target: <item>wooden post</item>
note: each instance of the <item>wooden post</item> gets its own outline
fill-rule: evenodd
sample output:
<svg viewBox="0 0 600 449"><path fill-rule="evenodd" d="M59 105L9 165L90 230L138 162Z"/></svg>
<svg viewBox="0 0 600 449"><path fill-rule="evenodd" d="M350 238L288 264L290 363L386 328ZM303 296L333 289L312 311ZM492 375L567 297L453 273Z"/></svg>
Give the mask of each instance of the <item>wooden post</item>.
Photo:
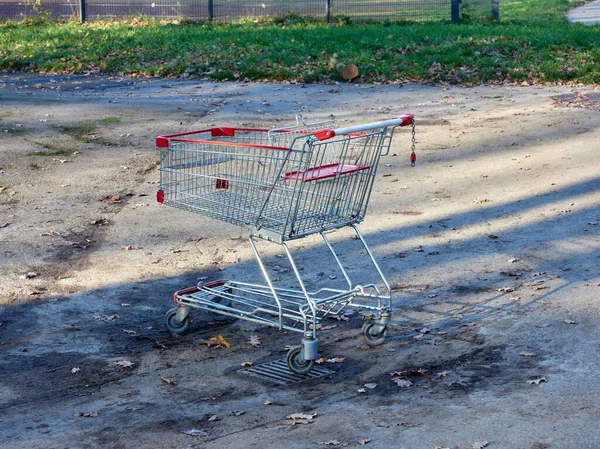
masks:
<svg viewBox="0 0 600 449"><path fill-rule="evenodd" d="M79 0L79 17L80 23L84 23L86 19L86 5L85 0Z"/></svg>
<svg viewBox="0 0 600 449"><path fill-rule="evenodd" d="M492 0L492 19L495 20L499 20L499 8L500 0Z"/></svg>
<svg viewBox="0 0 600 449"><path fill-rule="evenodd" d="M325 19L326 23L328 23L330 22L331 10L331 0L326 0Z"/></svg>
<svg viewBox="0 0 600 449"><path fill-rule="evenodd" d="M451 0L451 18L453 23L456 23L460 22L460 0Z"/></svg>
<svg viewBox="0 0 600 449"><path fill-rule="evenodd" d="M213 0L208 0L208 17L209 21L212 21L214 17L214 4Z"/></svg>

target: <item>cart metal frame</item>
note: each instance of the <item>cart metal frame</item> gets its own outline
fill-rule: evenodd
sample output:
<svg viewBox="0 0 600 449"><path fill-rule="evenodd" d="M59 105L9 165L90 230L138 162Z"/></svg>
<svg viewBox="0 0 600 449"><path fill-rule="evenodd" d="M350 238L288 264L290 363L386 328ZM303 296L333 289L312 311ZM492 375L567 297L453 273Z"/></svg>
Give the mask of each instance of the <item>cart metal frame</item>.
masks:
<svg viewBox="0 0 600 449"><path fill-rule="evenodd" d="M215 322L237 318L303 334L301 345L290 349L287 356L288 367L297 374L309 372L318 356L317 323L327 316L339 315L348 307L359 307L373 312L372 318L363 324L362 333L368 345L380 345L386 340L392 310L390 285L357 226L364 219L380 158L388 154L395 127L412 125L414 155L414 116L407 114L390 120L337 129L333 122L306 123L300 115L295 126L276 129L236 128L222 127L156 137L156 144L161 149L160 182L156 200L162 203L247 228L250 243L266 285L226 280L215 280L177 291L174 295L175 306L165 314L165 326L175 334L188 330L190 309L205 309ZM309 292L286 242L317 233L321 235L347 284L347 289L325 288ZM325 232L347 226L352 228L378 274L383 285L353 283ZM300 289L276 287L256 246L256 237L282 246Z"/></svg>

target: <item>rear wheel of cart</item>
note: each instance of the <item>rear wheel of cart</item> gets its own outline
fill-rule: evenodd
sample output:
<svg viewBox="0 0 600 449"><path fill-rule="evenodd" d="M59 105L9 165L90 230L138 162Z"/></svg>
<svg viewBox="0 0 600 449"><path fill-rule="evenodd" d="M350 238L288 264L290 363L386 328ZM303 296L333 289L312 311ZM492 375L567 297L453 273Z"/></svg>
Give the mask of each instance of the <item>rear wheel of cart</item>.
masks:
<svg viewBox="0 0 600 449"><path fill-rule="evenodd" d="M376 323L372 322L368 322L363 325L362 329L362 333L366 343L370 346L377 346L383 344L386 339L388 335L388 328L384 327L382 331L373 335L373 329Z"/></svg>
<svg viewBox="0 0 600 449"><path fill-rule="evenodd" d="M208 310L208 314L213 321L218 322L227 322L233 319L233 318L227 315L222 314L216 311ZM214 296L211 301L218 304L228 307L231 307L231 301L228 297ZM226 292L231 294L231 289L227 289Z"/></svg>
<svg viewBox="0 0 600 449"><path fill-rule="evenodd" d="M179 308L173 308L165 313L164 320L165 325L170 332L178 334L185 332L189 328L190 320L189 316L186 316L184 320L181 321L177 320L176 315Z"/></svg>
<svg viewBox="0 0 600 449"><path fill-rule="evenodd" d="M297 374L306 374L313 368L314 364L314 360L305 360L302 355L302 347L300 346L289 349L286 359L287 365L290 370Z"/></svg>

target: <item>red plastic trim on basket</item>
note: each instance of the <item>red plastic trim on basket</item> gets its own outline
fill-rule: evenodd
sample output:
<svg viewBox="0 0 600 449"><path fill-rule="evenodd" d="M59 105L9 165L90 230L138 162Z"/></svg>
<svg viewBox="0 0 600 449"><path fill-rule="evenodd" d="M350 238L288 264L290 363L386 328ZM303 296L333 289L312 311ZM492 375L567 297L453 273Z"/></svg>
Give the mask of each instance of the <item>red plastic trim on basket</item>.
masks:
<svg viewBox="0 0 600 449"><path fill-rule="evenodd" d="M332 178L339 174L342 175L364 170L371 168L367 165L355 166L357 165L342 165L340 168L340 164L330 164L322 166L310 168L303 172L299 172L297 171L284 174L283 177L286 180L300 180L304 182L309 182L317 180Z"/></svg>
<svg viewBox="0 0 600 449"><path fill-rule="evenodd" d="M262 128L243 128L221 127L216 128L210 128L166 135L156 137L156 147L166 148L169 147L169 140L189 142L191 141L177 139L179 137L210 132L212 137L227 136L234 136L236 131L247 131L268 132L270 129Z"/></svg>
<svg viewBox="0 0 600 449"><path fill-rule="evenodd" d="M281 147L265 145L253 144L219 141L208 140L186 139L170 139L170 141L174 142L195 143L211 145L218 145L251 148L265 149L278 150L288 151L291 149L288 147Z"/></svg>
<svg viewBox="0 0 600 449"><path fill-rule="evenodd" d="M201 289L201 287L212 288L218 287L223 285L230 281L227 280L216 280L205 283L201 283L196 286L190 287L176 291L173 296L175 304L177 301L177 297L191 294L199 292Z"/></svg>

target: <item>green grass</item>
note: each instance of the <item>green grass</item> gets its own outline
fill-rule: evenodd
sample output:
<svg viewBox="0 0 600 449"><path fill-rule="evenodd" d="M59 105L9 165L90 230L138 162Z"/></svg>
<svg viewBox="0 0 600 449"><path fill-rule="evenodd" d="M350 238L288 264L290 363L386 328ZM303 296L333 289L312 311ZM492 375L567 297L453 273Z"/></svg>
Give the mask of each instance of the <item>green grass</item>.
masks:
<svg viewBox="0 0 600 449"><path fill-rule="evenodd" d="M330 68L327 56L337 55L339 61L358 66L360 74L356 81L371 83L405 81L415 82L476 84L511 81L537 83L577 82L600 83L600 26L569 25L564 16L565 10L583 2L579 0L506 0L501 3L500 22L432 23L407 24L381 23L343 23L339 20L329 25L313 19L298 18L252 21L230 24L195 23L144 19L113 21L98 21L83 25L73 22L55 22L45 21L0 23L0 70L41 71L64 73L102 72L139 76L184 76L226 80L257 80L313 82L320 81L341 81L340 75ZM83 139L90 134L71 129L70 133Z"/></svg>
<svg viewBox="0 0 600 449"><path fill-rule="evenodd" d="M32 156L39 157L58 156L68 156L72 155L77 152L77 150L70 148L60 146L55 144L50 143L46 143L32 142L50 151L40 151L32 152L27 155Z"/></svg>
<svg viewBox="0 0 600 449"><path fill-rule="evenodd" d="M113 124L118 123L122 120L121 119L120 117L107 117L100 120L99 121L100 124Z"/></svg>

